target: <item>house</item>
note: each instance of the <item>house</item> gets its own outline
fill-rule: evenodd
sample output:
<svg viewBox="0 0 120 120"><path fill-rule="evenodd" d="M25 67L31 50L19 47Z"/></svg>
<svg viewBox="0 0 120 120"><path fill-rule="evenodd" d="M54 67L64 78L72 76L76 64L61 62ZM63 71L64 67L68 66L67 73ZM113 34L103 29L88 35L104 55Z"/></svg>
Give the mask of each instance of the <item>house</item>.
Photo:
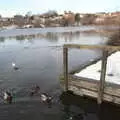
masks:
<svg viewBox="0 0 120 120"><path fill-rule="evenodd" d="M31 23L32 23L34 27L44 27L45 22L45 18L43 16L39 15L35 15L31 16Z"/></svg>
<svg viewBox="0 0 120 120"><path fill-rule="evenodd" d="M5 17L1 17L0 20L0 24L1 22L2 26L8 26L12 24L12 18Z"/></svg>
<svg viewBox="0 0 120 120"><path fill-rule="evenodd" d="M65 23L64 24L65 26L74 25L75 21L75 15L71 12L67 12L69 13L65 12L63 16L64 21Z"/></svg>

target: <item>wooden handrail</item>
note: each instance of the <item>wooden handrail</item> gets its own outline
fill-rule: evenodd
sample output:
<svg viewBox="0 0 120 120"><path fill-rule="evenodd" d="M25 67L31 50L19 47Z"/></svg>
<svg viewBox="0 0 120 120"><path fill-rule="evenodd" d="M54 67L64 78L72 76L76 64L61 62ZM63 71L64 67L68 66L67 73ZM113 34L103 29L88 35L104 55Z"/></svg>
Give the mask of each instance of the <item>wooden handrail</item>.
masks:
<svg viewBox="0 0 120 120"><path fill-rule="evenodd" d="M66 44L62 47L67 48L71 48L84 49L98 49L109 50L107 51L111 50L115 50L113 51L120 50L120 46L116 46L104 45L87 45L73 44Z"/></svg>

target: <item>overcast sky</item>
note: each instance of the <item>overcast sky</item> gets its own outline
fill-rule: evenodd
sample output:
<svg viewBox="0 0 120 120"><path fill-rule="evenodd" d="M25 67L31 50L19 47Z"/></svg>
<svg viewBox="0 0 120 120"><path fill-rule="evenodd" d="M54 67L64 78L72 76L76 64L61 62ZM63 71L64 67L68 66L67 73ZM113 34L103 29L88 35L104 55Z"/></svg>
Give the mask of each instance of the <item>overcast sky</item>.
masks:
<svg viewBox="0 0 120 120"><path fill-rule="evenodd" d="M36 14L39 13L43 13L49 10L56 10L58 12L63 13L64 10L76 12L88 12L86 13L95 12L107 12L116 11L120 10L120 0L0 0L0 14L3 16L11 16L15 14L24 14L28 12L29 11Z"/></svg>

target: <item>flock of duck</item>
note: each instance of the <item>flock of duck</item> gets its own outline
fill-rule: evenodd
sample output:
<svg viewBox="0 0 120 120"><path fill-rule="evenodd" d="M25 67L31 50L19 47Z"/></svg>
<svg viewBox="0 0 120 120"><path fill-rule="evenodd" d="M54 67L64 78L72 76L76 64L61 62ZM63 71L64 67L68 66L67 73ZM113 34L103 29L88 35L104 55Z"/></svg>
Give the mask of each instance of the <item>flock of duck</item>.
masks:
<svg viewBox="0 0 120 120"><path fill-rule="evenodd" d="M46 93L40 93L40 87L37 85L36 85L30 90L29 94L31 97L37 94L41 97L40 98L41 102L44 102L50 104L52 101L52 97L50 96ZM7 91L5 91L3 97L4 101L7 103L11 104L13 100L13 96L11 92ZM16 65L13 61L12 63L12 68L15 70L19 70L19 67L17 66Z"/></svg>
<svg viewBox="0 0 120 120"><path fill-rule="evenodd" d="M49 95L46 93L40 93L40 87L36 85L31 89L30 90L29 94L31 98L32 97L35 95L39 95L40 99L40 101L44 103L51 104L53 98ZM3 95L4 102L7 103L11 104L13 101L13 97L14 97L12 93L8 91L5 91Z"/></svg>
<svg viewBox="0 0 120 120"><path fill-rule="evenodd" d="M29 94L27 94L31 97L38 96L40 98L40 102L45 103L49 106L47 107L51 107L51 105L53 102L53 96L51 96L47 93L41 93L40 88L38 85L34 85L31 89L30 87ZM3 96L0 96L4 101L4 103L11 104L15 102L16 101L15 98L15 94L12 93L14 92L8 91L4 91L2 95ZM74 119L79 120L83 120L84 119L83 114L77 114L79 115L75 115L69 116L67 115L68 118L66 119L73 120ZM14 63L12 63L12 67L14 71L15 69L15 71L21 69Z"/></svg>

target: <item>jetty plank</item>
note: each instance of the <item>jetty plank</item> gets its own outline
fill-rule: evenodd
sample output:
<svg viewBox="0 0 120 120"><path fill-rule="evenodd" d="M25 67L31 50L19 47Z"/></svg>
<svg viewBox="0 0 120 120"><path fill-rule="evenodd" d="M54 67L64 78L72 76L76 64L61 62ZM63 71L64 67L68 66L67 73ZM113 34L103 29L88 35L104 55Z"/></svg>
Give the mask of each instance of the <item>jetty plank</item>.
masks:
<svg viewBox="0 0 120 120"><path fill-rule="evenodd" d="M73 75L69 75L69 90L72 90L75 94L83 96L87 96L98 99L98 87L99 81L97 80L88 79L79 77ZM102 100L115 103L120 104L120 86L116 84L110 83L105 83L105 87L103 93Z"/></svg>

